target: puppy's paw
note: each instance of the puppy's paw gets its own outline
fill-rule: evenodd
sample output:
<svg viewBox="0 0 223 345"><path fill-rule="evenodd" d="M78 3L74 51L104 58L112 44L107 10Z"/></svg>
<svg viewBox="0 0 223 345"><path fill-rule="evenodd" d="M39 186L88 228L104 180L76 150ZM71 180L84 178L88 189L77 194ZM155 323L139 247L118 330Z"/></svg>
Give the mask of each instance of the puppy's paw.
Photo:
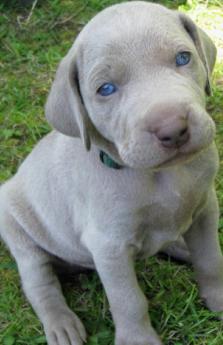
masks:
<svg viewBox="0 0 223 345"><path fill-rule="evenodd" d="M201 297L204 301L206 305L211 311L215 312L219 312L219 319L223 320L223 286L221 287L210 288L206 287L205 291L201 292Z"/></svg>
<svg viewBox="0 0 223 345"><path fill-rule="evenodd" d="M150 329L146 335L144 332L140 333L136 332L132 333L131 330L128 330L128 332L119 334L116 334L116 338L115 345L162 345L161 339L159 337L153 329Z"/></svg>
<svg viewBox="0 0 223 345"><path fill-rule="evenodd" d="M50 317L44 324L44 328L47 340L48 345L82 345L86 340L86 333L85 329L83 325L79 319L74 313L70 312L65 312L56 314Z"/></svg>
<svg viewBox="0 0 223 345"><path fill-rule="evenodd" d="M124 339L120 339L115 342L115 345L161 345L163 344L159 338L157 337L156 339L152 337L148 336L149 337L143 337L145 338L135 336L134 337L130 339L128 338Z"/></svg>

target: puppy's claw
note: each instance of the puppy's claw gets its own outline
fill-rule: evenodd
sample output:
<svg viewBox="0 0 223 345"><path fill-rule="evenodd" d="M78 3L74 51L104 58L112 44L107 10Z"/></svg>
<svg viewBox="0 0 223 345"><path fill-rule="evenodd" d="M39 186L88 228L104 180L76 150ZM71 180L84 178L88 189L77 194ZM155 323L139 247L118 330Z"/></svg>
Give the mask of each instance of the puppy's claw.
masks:
<svg viewBox="0 0 223 345"><path fill-rule="evenodd" d="M76 315L74 316L76 317L75 324L75 329L77 326L79 333L79 334L83 342L86 342L87 340L87 336L86 331L82 323Z"/></svg>

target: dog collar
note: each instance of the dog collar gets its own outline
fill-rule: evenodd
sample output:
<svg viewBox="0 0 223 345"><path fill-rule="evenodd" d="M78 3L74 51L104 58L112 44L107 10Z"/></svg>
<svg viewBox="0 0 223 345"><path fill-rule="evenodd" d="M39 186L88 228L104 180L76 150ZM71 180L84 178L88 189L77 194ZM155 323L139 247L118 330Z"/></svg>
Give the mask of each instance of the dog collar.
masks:
<svg viewBox="0 0 223 345"><path fill-rule="evenodd" d="M100 151L100 159L102 162L104 164L110 168L116 169L120 169L123 167L117 163L107 154L103 151Z"/></svg>

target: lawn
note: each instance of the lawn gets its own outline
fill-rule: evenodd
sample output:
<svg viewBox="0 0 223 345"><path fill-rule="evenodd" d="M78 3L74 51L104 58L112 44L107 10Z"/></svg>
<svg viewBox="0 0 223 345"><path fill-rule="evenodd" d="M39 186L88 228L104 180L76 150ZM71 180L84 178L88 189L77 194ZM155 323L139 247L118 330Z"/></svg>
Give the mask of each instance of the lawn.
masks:
<svg viewBox="0 0 223 345"><path fill-rule="evenodd" d="M5 1L0 2L0 70L0 184L13 175L24 158L32 149L36 142L51 130L44 117L44 104L59 61L66 53L77 34L88 20L101 9L119 1L107 0L46 0L32 1L24 7L25 0ZM167 345L223 345L223 328L220 322L216 320L215 315L206 309L199 298L191 267L155 257L143 262L138 262L136 266L140 283L150 302L150 313L153 324ZM3 244L0 244L0 345L33 345L46 343L42 327L22 293L16 265ZM218 48L218 58L213 78L213 94L208 100L208 108L217 124L217 136L216 141L219 149L221 165L216 183L222 218L220 219L219 234L223 245L223 120L223 7L222 0L190 0L186 2L182 0L162 0L160 2L172 8L177 8L188 13L214 40ZM69 305L74 309L83 321L89 335L87 345L107 345L112 343L114 330L107 300L98 277L94 272L88 275L82 274L63 282L63 289Z"/></svg>

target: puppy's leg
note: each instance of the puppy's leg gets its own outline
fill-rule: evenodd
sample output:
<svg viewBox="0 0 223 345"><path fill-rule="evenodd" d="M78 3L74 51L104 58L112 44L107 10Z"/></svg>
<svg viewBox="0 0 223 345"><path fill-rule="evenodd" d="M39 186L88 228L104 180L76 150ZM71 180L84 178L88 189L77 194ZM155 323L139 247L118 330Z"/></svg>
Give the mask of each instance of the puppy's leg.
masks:
<svg viewBox="0 0 223 345"><path fill-rule="evenodd" d="M134 269L134 265L131 253L131 249L122 249L121 245L115 248L109 243L109 247L102 244L103 240L99 240L94 247L93 242L95 241L90 241L90 249L92 253L95 265L105 289L109 302L116 329L116 336L115 345L162 345L161 341L151 325L148 313L148 303L138 284Z"/></svg>
<svg viewBox="0 0 223 345"><path fill-rule="evenodd" d="M198 216L194 223L184 237L191 254L191 260L195 270L196 276L199 286L201 296L205 301L208 307L213 311L223 311L223 259L218 238L218 220L219 216L217 199L214 191L212 190L209 196L205 207L201 213Z"/></svg>
<svg viewBox="0 0 223 345"><path fill-rule="evenodd" d="M3 236L17 262L19 271L21 278L24 291L32 306L43 324L47 339L48 345L81 345L86 336L84 328L80 320L68 307L63 296L59 282L53 271L51 263L51 257L36 245L32 240L21 228L14 220L4 216L5 220L3 225L1 216L1 226L5 228Z"/></svg>
<svg viewBox="0 0 223 345"><path fill-rule="evenodd" d="M176 260L181 261L187 263L191 263L191 259L190 254L186 245L185 242L181 236L179 239L179 240L173 242L166 247L162 249L160 253L163 254L164 254Z"/></svg>

